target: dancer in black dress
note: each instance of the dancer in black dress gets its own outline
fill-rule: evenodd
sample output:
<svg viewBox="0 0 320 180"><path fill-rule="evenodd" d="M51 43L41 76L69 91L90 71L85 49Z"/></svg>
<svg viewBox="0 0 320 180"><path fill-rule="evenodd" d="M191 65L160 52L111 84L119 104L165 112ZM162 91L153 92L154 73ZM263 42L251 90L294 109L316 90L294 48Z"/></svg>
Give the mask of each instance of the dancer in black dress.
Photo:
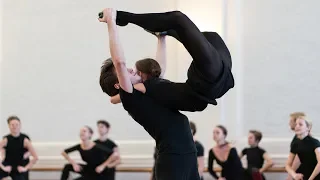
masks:
<svg viewBox="0 0 320 180"><path fill-rule="evenodd" d="M214 140L216 141L217 145L211 149L210 149L209 153L208 164L208 170L212 177L213 176L215 179L220 180L243 180L244 176L244 170L237 152L236 148L231 146L226 140L227 132L226 128L223 126L220 125L216 126L213 133L214 135ZM221 174L219 177L214 170L213 166L213 162L214 160L220 165L222 169Z"/></svg>
<svg viewBox="0 0 320 180"><path fill-rule="evenodd" d="M166 69L166 63L167 59L166 50L166 36L170 36L176 39L180 42L182 42L176 31L172 29L164 32L151 32L147 30L146 31L158 37L158 43L157 47L156 60L149 58L138 60L135 65L136 72L141 78L142 83L134 84L134 88L144 93L155 100L159 103L163 105L166 103L176 103L176 101L172 101L164 102L163 98L157 97L158 91L158 87L159 85L168 83L172 85L175 84L167 80L163 79ZM219 53L224 54L229 54L228 50L221 37L215 32L201 32L211 45L217 49ZM207 103L202 104L203 100L199 101L197 97L194 96L194 94L190 94L190 99L194 99L194 102L195 103L187 106L183 103L184 108L180 109L181 105L174 106L170 105L168 107L179 110L188 110L195 111L190 109L197 107L201 104L205 107ZM121 102L119 94L111 97L111 101L114 105ZM223 59L227 65L231 67L231 59ZM177 94L186 93L187 92L182 91ZM110 62L110 67L113 64ZM175 85L180 84L179 82ZM130 69L131 73L133 71ZM148 90L146 93L146 88ZM197 104L196 106L193 105ZM111 59L108 60L111 61Z"/></svg>
<svg viewBox="0 0 320 180"><path fill-rule="evenodd" d="M293 143L290 152L287 162L286 167L287 172L296 180L320 180L320 174L319 176L320 168L320 142L316 139L309 135L311 124L311 122L307 121L305 117L300 117L296 119L295 133L298 139ZM292 169L292 163L296 155L298 155L301 163L302 171L303 172L297 173Z"/></svg>
<svg viewBox="0 0 320 180"><path fill-rule="evenodd" d="M234 87L234 81L231 69L231 56L227 47L221 37L216 33L211 33L203 34L186 15L178 11L162 13L136 14L120 11L116 11L116 24L123 26L132 23L153 32L160 32L167 31L171 29L177 34L177 39L180 40L193 58L193 61L188 70L188 80L184 83L175 83L159 78L155 78L144 82L144 85L147 90L146 94L160 104L167 108L172 109L186 111L202 111L210 104L217 105L216 99L220 98L230 89ZM102 90L110 96L113 96L119 93L118 79L114 70L113 64L105 63L102 69L100 79L100 83ZM129 74L137 81L134 84L138 83L141 79L135 79L135 72Z"/></svg>

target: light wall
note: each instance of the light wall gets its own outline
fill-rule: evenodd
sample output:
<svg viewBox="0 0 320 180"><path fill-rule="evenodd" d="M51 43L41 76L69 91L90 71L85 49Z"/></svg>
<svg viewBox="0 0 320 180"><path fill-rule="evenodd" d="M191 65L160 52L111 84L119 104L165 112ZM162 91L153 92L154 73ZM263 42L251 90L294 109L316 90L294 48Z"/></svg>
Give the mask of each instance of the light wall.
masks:
<svg viewBox="0 0 320 180"><path fill-rule="evenodd" d="M21 118L24 132L28 133L32 139L42 160L51 159L61 159L60 153L66 146L77 143L79 128L84 125L95 127L96 121L102 118L108 120L112 125L112 130L110 136L120 144L122 152L131 158L142 157L146 154L151 157L154 142L143 129L129 117L127 112L123 110L122 105L110 105L109 97L102 92L99 85L99 73L102 61L110 56L108 44L108 34L106 25L98 22L97 15L104 7L114 7L135 12L155 12L175 9L175 3L170 0L153 2L149 1L97 1L91 2L80 0L75 2L62 0L52 1L35 0L31 2L18 0L16 1L3 1L3 37L3 52L1 66L1 116L1 135L8 132L5 120L9 115L16 114ZM136 59L147 57L155 57L156 51L157 39L136 26L131 25L120 29L120 33L128 63L132 67ZM175 59L175 48L172 44L173 40L168 40L168 59ZM175 66L169 60L167 78L175 78L174 70ZM143 152L137 147L143 148L147 143L147 153Z"/></svg>
<svg viewBox="0 0 320 180"><path fill-rule="evenodd" d="M297 111L306 111L310 117L315 121L314 130L316 135L320 124L316 122L319 112L320 104L316 101L319 99L320 81L317 80L320 74L318 70L319 62L319 55L317 51L320 47L318 35L320 27L315 21L319 13L316 6L320 5L320 1L312 1L305 3L290 0L280 1L273 0L260 2L244 1L243 3L244 27L243 36L246 41L243 41L243 59L245 67L244 80L244 96L246 100L244 107L245 118L248 125L246 129L254 127L262 129L266 127L270 127L265 133L266 136L273 137L283 137L290 134L287 130L287 121L288 112Z"/></svg>
<svg viewBox="0 0 320 180"><path fill-rule="evenodd" d="M197 138L205 145L206 153L212 145L212 128L219 123L228 127L229 138L239 149L246 145L246 135L248 130L254 128L262 131L264 135L262 144L271 154L279 165L283 165L287 155L289 143L293 135L288 128L288 114L293 111L306 111L314 121L317 116L320 85L318 79L319 56L317 50L320 46L317 36L320 28L315 18L320 16L317 8L320 2L315 0L306 2L287 0L252 1L242 0L236 1L214 0L189 1L177 0L152 1L140 0L105 1L99 0L88 3L82 0L76 2L60 0L52 1L33 0L32 3L21 0L11 1L7 0L3 2L2 43L0 91L0 116L1 120L0 129L2 134L7 133L5 118L13 113L21 117L24 131L30 135L40 155L42 165L60 165L63 161L59 154L62 149L78 141L78 131L81 126L87 124L94 127L96 120L103 118L108 120L112 125L111 137L119 143L124 159L124 166L139 166L151 165L154 142L142 128L130 118L120 105L111 105L107 96L102 93L98 83L99 69L102 61L109 56L106 25L97 22L97 13L104 7L113 7L134 12L154 12L178 9L186 13L202 30L219 32L229 46L233 59L233 71L237 85L220 100L218 106L209 106L203 113L186 113L198 126ZM129 65L133 65L135 60L147 56L154 57L156 50L156 39L136 26L130 25L119 30ZM184 81L191 58L182 45L168 37L168 63L167 78L176 81ZM318 129L319 125L315 120L314 130Z"/></svg>

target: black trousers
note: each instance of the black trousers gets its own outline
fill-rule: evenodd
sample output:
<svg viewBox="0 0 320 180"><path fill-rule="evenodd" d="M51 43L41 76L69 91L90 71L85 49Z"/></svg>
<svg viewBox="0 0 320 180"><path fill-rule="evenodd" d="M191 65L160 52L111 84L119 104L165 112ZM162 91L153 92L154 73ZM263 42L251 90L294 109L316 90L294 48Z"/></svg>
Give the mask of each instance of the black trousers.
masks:
<svg viewBox="0 0 320 180"><path fill-rule="evenodd" d="M186 83L207 102L211 104L216 104L215 99L222 97L229 89L234 87L234 80L231 72L232 64L230 52L221 37L216 32L201 32L193 22L185 15L179 11L175 11L162 13L157 13L137 14L121 11L117 11L117 24L123 26L129 23L132 23L150 31L158 32L169 31L169 34L181 42L191 55L193 60L188 70L188 79ZM177 104L177 109L189 110L186 108L180 108L181 104ZM176 102L169 99L165 99L164 102L169 101L173 103ZM170 91L169 93L180 92L178 91ZM188 98L189 94L187 92L185 98ZM175 97L173 94L171 97Z"/></svg>
<svg viewBox="0 0 320 180"><path fill-rule="evenodd" d="M29 164L30 160L29 157L28 159L24 159L22 163L23 166L25 166ZM24 173L23 174L25 180L29 180L29 171L28 171Z"/></svg>
<svg viewBox="0 0 320 180"><path fill-rule="evenodd" d="M199 177L197 162L197 158L195 153L191 153L193 154L183 154L185 155L177 154L160 154L158 155L155 163L155 167L154 171L156 180L200 180L200 175Z"/></svg>
<svg viewBox="0 0 320 180"><path fill-rule="evenodd" d="M91 168L84 164L79 164L82 168L83 169L79 172L76 173L79 173L81 175L78 179L77 177L76 180L114 180L115 178L115 174L114 170L105 169L103 172L99 174L94 171L94 168ZM66 180L69 178L70 172L75 172L71 164L66 164L63 169L62 172L60 180ZM114 172L109 172L112 171Z"/></svg>
<svg viewBox="0 0 320 180"><path fill-rule="evenodd" d="M154 164L152 171L152 180L156 180L155 171L155 166Z"/></svg>

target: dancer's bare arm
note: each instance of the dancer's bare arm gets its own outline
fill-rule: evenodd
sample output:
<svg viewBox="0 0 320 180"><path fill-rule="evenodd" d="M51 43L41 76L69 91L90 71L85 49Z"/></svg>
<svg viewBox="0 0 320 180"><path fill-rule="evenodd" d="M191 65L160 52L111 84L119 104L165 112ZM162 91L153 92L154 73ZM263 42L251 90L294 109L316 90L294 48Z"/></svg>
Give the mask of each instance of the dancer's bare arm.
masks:
<svg viewBox="0 0 320 180"><path fill-rule="evenodd" d="M110 97L110 101L112 104L116 104L121 103L120 95L118 93L117 95ZM147 92L146 91L146 89L143 83L137 83L139 84L135 84L134 87L135 89L143 93Z"/></svg>
<svg viewBox="0 0 320 180"><path fill-rule="evenodd" d="M289 175L295 179L300 180L302 180L303 179L303 175L299 173L296 173L292 168L292 164L296 155L297 154L290 153L286 164L285 168Z"/></svg>
<svg viewBox="0 0 320 180"><path fill-rule="evenodd" d="M166 49L166 36L158 36L158 43L157 47L156 60L159 64L161 68L161 72L160 77L162 78L164 75L166 71L167 58Z"/></svg>
<svg viewBox="0 0 320 180"><path fill-rule="evenodd" d="M103 10L103 18L99 18L99 21L107 23L108 27L109 37L109 44L110 48L111 58L115 67L120 87L125 91L129 93L133 93L133 87L131 82L130 79L126 65L126 62L123 51L120 41L118 33L118 31L116 23L116 10L115 10L111 8L107 8Z"/></svg>

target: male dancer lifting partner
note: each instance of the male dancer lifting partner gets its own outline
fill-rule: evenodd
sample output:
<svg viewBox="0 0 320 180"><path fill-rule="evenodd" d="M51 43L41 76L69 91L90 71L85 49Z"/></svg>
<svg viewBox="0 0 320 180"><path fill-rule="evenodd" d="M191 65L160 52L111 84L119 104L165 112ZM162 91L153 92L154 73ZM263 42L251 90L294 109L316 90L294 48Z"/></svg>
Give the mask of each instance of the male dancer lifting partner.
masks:
<svg viewBox="0 0 320 180"><path fill-rule="evenodd" d="M98 19L101 22L106 22L108 26L110 47L110 51L112 59L119 82L120 95L123 106L137 123L139 123L155 140L158 153L155 168L156 180L199 180L199 176L197 166L196 149L190 129L188 118L184 115L177 111L166 108L156 103L149 97L134 89L132 84L134 83L136 77L129 73L126 67L124 55L119 40L116 22L116 12L112 9L105 9L103 18Z"/></svg>
<svg viewBox="0 0 320 180"><path fill-rule="evenodd" d="M153 78L144 82L143 88L138 89L152 98L165 107L172 109L186 111L203 111L209 104L217 105L216 99L222 97L229 89L234 87L234 81L231 69L232 65L230 53L224 42L218 34L213 32L205 32L201 33L191 20L185 15L178 11L162 13L136 14L121 11L117 11L117 16L116 21L117 25L124 26L131 22L149 31L156 32L162 32L174 37L181 42L192 56L193 60L188 70L188 80L184 83L175 83L159 78ZM105 63L111 68L105 68L101 73L100 83L102 90L110 96L114 96L119 92L118 87L118 82L111 63Z"/></svg>

